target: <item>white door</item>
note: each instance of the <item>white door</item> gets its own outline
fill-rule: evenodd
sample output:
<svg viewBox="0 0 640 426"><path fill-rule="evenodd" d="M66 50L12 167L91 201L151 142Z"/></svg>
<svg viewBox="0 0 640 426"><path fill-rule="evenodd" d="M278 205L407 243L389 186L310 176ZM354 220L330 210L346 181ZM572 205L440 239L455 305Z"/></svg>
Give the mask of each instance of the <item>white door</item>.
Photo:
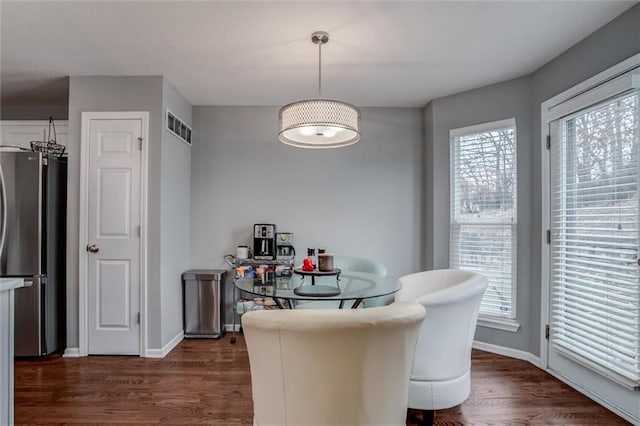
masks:
<svg viewBox="0 0 640 426"><path fill-rule="evenodd" d="M141 152L140 145L144 122L140 119L91 119L88 123L88 137L87 198L88 203L87 276L87 300L88 354L116 354L123 355L140 353L140 270Z"/></svg>
<svg viewBox="0 0 640 426"><path fill-rule="evenodd" d="M640 129L640 92L627 92L570 114L551 123L551 239L550 262L550 341L548 348L548 366L551 371L589 393L591 397L605 402L629 419L640 421L640 256L640 145L638 137Z"/></svg>

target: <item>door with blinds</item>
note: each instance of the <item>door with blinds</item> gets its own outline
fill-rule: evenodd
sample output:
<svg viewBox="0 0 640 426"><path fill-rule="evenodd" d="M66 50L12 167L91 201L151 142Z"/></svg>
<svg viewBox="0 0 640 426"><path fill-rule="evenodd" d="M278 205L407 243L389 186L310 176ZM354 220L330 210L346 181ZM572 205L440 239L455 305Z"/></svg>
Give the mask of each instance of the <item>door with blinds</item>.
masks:
<svg viewBox="0 0 640 426"><path fill-rule="evenodd" d="M623 413L640 420L640 258L639 188L640 178L639 136L640 106L638 90L627 90L576 111L550 123L551 144L550 161L551 168L550 191L551 200L550 299L550 325L548 366L550 370L583 389L594 398L604 400Z"/></svg>

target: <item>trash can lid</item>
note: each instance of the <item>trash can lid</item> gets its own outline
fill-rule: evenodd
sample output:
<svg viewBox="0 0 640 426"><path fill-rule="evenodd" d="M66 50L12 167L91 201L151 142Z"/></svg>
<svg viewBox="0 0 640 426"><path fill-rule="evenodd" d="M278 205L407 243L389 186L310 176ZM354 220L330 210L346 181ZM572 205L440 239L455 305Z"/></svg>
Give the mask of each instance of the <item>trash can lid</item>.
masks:
<svg viewBox="0 0 640 426"><path fill-rule="evenodd" d="M184 272L182 275L183 280L220 280L226 274L227 270L217 269L210 270L202 269L195 269Z"/></svg>

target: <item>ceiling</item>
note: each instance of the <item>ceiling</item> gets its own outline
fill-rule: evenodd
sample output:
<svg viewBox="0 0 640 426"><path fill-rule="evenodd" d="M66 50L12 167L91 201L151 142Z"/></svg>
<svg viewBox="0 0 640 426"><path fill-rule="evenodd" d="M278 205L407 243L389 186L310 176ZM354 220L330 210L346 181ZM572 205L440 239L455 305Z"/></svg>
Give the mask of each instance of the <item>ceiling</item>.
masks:
<svg viewBox="0 0 640 426"><path fill-rule="evenodd" d="M119 2L74 1L17 2L3 1L1 7L1 77L3 102L66 102L66 75L165 75L193 105L280 105L296 100L317 96L318 50L310 41L312 31L324 30L330 33L330 41L323 49L323 96L366 106L422 107L431 99L529 74L629 8L635 2L611 1L409 2L391 1L329 2L155 1Z"/></svg>

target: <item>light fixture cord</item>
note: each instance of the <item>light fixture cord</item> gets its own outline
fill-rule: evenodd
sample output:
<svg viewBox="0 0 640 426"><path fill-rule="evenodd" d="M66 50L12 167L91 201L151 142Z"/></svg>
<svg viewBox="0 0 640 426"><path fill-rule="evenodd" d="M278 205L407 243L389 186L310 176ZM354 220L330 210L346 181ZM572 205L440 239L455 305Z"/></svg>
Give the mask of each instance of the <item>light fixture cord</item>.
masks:
<svg viewBox="0 0 640 426"><path fill-rule="evenodd" d="M319 98L323 97L322 96L322 92L321 73L321 67L322 57L321 53L322 43L318 43L319 51L319 59L318 78L318 86Z"/></svg>

